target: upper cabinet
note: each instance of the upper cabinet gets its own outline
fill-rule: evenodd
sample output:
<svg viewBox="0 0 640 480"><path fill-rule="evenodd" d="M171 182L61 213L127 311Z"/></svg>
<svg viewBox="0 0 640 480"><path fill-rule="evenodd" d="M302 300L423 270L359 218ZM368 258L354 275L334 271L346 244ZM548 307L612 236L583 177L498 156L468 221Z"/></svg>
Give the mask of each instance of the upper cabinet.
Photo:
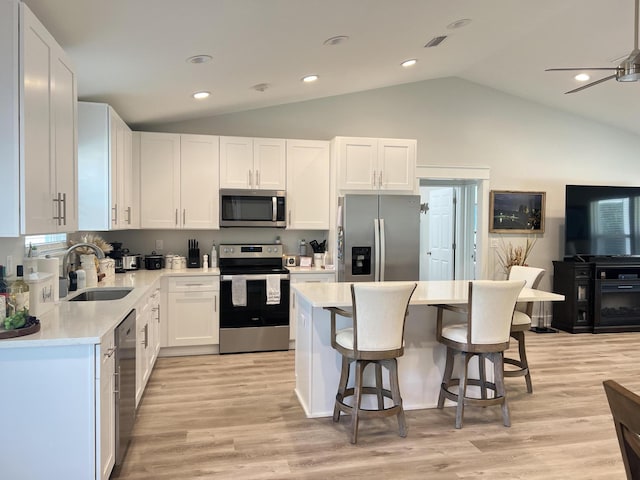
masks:
<svg viewBox="0 0 640 480"><path fill-rule="evenodd" d="M330 219L330 143L326 141L296 140L287 140L287 229L329 230Z"/></svg>
<svg viewBox="0 0 640 480"><path fill-rule="evenodd" d="M33 14L22 2L0 2L0 58L5 66L0 73L0 168L3 173L0 183L0 201L3 206L3 214L0 220L0 236L76 231L78 226L77 199L77 101L76 76L73 66L60 46Z"/></svg>
<svg viewBox="0 0 640 480"><path fill-rule="evenodd" d="M134 132L134 142L138 142L134 149L139 155L140 201L140 224L142 228L173 229L219 229L219 174L219 159L218 155L219 137L206 135L188 135L140 132Z"/></svg>
<svg viewBox="0 0 640 480"><path fill-rule="evenodd" d="M397 192L414 190L416 179L415 173L416 163L416 140L406 139L383 139L369 138L335 137L334 143L338 172L338 190L343 191L355 190L374 191L390 191Z"/></svg>
<svg viewBox="0 0 640 480"><path fill-rule="evenodd" d="M220 188L273 190L285 190L286 184L286 164L285 147L286 143L284 139L253 138L239 137L220 137Z"/></svg>
<svg viewBox="0 0 640 480"><path fill-rule="evenodd" d="M78 102L78 184L79 230L101 230L137 228L139 224L133 192L132 131L109 105L100 103Z"/></svg>

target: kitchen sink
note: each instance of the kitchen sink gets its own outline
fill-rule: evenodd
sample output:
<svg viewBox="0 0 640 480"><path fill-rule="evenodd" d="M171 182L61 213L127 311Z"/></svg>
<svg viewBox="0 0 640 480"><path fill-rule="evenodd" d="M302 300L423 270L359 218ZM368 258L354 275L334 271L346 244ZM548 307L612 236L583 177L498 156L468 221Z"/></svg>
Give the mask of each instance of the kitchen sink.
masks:
<svg viewBox="0 0 640 480"><path fill-rule="evenodd" d="M98 301L117 300L125 297L134 289L130 287L103 287L101 288L90 288L68 299L68 301Z"/></svg>

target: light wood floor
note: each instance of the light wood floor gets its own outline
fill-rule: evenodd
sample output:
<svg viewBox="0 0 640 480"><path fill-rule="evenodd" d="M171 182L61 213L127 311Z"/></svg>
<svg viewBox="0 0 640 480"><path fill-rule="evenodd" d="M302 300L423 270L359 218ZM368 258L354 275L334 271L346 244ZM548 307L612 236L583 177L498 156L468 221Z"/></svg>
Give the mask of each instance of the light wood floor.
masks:
<svg viewBox="0 0 640 480"><path fill-rule="evenodd" d="M294 393L294 352L285 352L159 359L138 412L133 441L121 471L117 479L187 480L192 479L426 479L625 479L624 471L602 381L611 378L640 393L640 334L526 334L534 387L533 395L527 394L523 378L506 378L513 427L503 428L499 408L466 408L463 430L454 429L454 409L407 411L408 437L398 438L395 418L362 420L358 445L350 445L346 431L349 421L333 424L330 418L306 419Z"/></svg>

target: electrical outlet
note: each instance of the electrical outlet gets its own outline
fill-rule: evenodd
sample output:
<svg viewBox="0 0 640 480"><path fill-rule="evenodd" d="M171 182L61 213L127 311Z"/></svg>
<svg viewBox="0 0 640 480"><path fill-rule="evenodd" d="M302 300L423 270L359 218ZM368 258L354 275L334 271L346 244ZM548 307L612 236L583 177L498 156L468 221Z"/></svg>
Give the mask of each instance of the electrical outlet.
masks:
<svg viewBox="0 0 640 480"><path fill-rule="evenodd" d="M159 239L155 240L155 249L156 251L161 250L163 250L163 240Z"/></svg>
<svg viewBox="0 0 640 480"><path fill-rule="evenodd" d="M498 247L498 239L492 239L491 238L490 243L491 248L493 248L497 249Z"/></svg>

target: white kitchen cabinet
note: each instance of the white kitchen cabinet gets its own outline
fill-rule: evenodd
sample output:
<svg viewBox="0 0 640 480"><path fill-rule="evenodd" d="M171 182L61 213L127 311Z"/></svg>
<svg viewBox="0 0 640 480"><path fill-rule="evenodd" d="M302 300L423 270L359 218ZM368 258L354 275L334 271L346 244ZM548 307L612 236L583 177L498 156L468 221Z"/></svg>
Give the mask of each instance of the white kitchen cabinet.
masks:
<svg viewBox="0 0 640 480"><path fill-rule="evenodd" d="M330 143L326 141L296 140L286 140L287 168L287 228L292 229L315 230L328 230L330 221Z"/></svg>
<svg viewBox="0 0 640 480"><path fill-rule="evenodd" d="M140 228L175 229L214 229L219 227L219 177L218 136L136 132L133 140L140 143L134 150L139 152L140 186Z"/></svg>
<svg viewBox="0 0 640 480"><path fill-rule="evenodd" d="M328 272L320 269L318 270L309 270L302 273L298 273L290 272L290 284L292 287L296 284L301 283L320 283L335 282L335 271ZM297 302L295 289L291 288L289 306L290 304L290 340L296 340L297 308Z"/></svg>
<svg viewBox="0 0 640 480"><path fill-rule="evenodd" d="M286 143L284 139L255 138L239 137L220 137L220 188L274 190L285 190L286 184L286 160L285 149Z"/></svg>
<svg viewBox="0 0 640 480"><path fill-rule="evenodd" d="M78 186L79 230L106 230L135 228L134 220L135 216L133 201L132 131L109 105L101 103L78 102Z"/></svg>
<svg viewBox="0 0 640 480"><path fill-rule="evenodd" d="M161 320L160 311L160 298L161 296L160 289L158 286L151 295L149 302L151 310L150 343L151 347L150 370L152 370L159 353L161 340L161 335L160 324Z"/></svg>
<svg viewBox="0 0 640 480"><path fill-rule="evenodd" d="M338 190L343 191L391 191L395 192L408 191L413 191L415 187L416 151L417 144L416 140L406 139L387 139L344 137L336 137L333 141L336 158L338 179Z"/></svg>
<svg viewBox="0 0 640 480"><path fill-rule="evenodd" d="M99 386L97 413L99 420L99 432L97 450L99 454L98 471L96 477L102 480L108 480L115 463L115 353L114 333L112 330L101 339L101 344L95 347L100 352L97 360L100 364L97 370L97 382Z"/></svg>
<svg viewBox="0 0 640 480"><path fill-rule="evenodd" d="M0 75L0 165L3 173L0 182L0 199L4 213L0 219L0 234L4 236L71 231L77 230L77 105L76 75L72 65L65 53L25 4L19 2L5 1L0 6L0 58L4 66Z"/></svg>
<svg viewBox="0 0 640 480"><path fill-rule="evenodd" d="M167 346L173 347L201 345L214 345L219 344L219 276L180 276L168 278L167 310L168 324Z"/></svg>

